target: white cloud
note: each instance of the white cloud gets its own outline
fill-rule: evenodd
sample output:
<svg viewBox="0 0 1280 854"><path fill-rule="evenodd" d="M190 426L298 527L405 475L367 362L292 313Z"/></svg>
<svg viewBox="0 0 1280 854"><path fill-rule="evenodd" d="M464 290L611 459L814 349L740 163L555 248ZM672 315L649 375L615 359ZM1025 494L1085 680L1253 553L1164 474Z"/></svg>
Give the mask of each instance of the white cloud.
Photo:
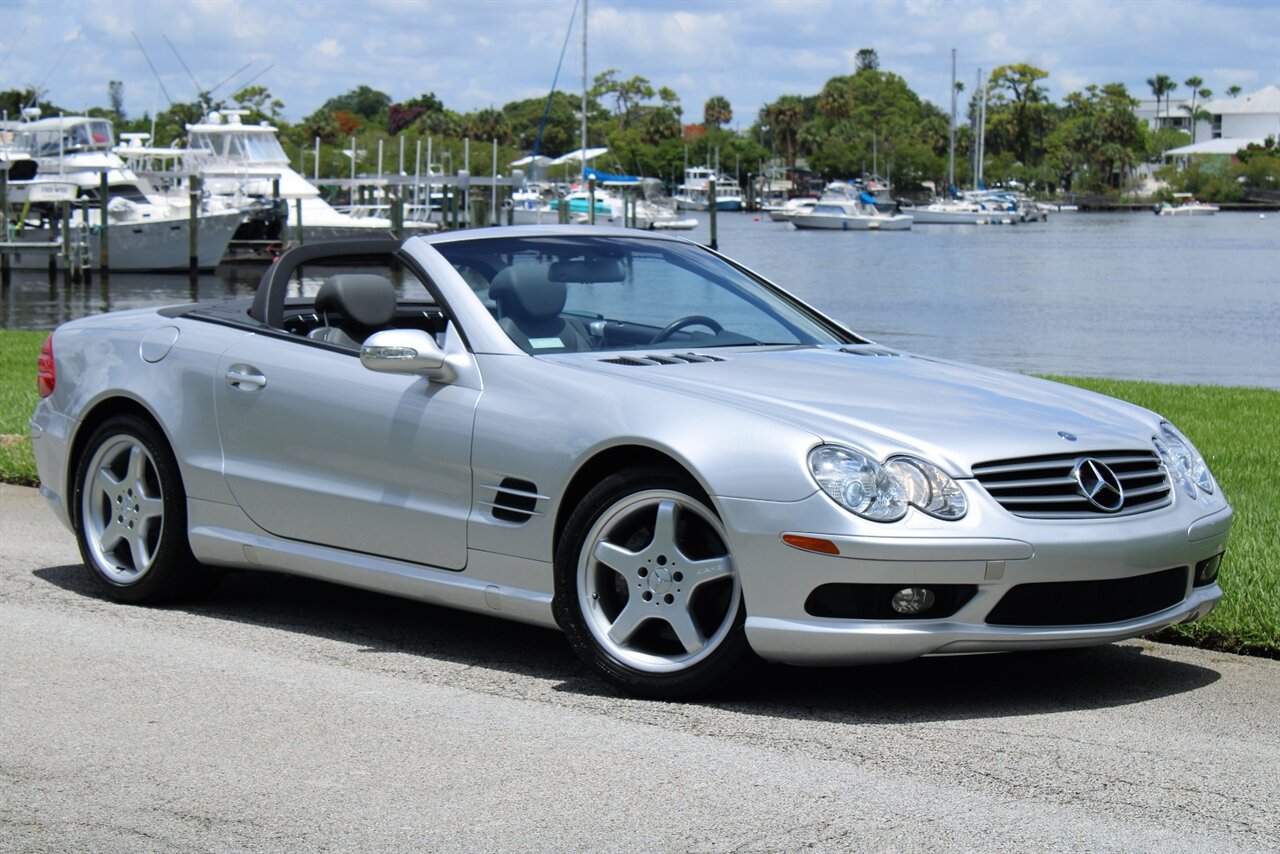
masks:
<svg viewBox="0 0 1280 854"><path fill-rule="evenodd" d="M971 87L976 69L1026 61L1051 72L1045 83L1055 99L1088 83L1124 82L1132 93L1144 90L1146 77L1163 72L1180 81L1196 73L1217 93L1236 83L1250 89L1280 81L1280 3L1227 0L884 0L857 3L845 0L603 0L591 5L589 74L611 67L676 90L690 120L700 117L703 102L714 93L728 97L737 115L746 116L783 93L815 94L830 76L851 71L860 47L875 47L884 70L900 74L919 95L938 104L948 100L951 48L958 50L958 77ZM49 101L70 107L104 104L108 77L126 82L126 110L135 115L151 109L157 84L131 34L136 31L173 98L189 99L193 83L163 39L167 36L201 85L211 86L248 61L254 63L243 79L275 63L258 82L286 103L286 115L299 120L329 98L366 83L400 100L430 90L459 112L542 94L550 84L576 0L366 0L356 3L303 0L0 0L0 89L46 81ZM578 10L558 86L562 91L579 92L581 14ZM70 33L81 37L54 70L52 66Z"/></svg>

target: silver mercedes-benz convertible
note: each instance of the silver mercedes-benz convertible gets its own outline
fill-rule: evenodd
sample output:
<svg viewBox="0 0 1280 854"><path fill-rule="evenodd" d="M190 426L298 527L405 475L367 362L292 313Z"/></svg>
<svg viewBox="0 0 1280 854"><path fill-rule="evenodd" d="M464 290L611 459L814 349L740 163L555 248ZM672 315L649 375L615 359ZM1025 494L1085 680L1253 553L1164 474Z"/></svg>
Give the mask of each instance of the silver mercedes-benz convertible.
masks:
<svg viewBox="0 0 1280 854"><path fill-rule="evenodd" d="M803 665L887 662L927 655L1080 646L1137 636L1208 614L1222 594L1216 581L1233 513L1199 453L1173 425L1143 408L1050 382L906 353L861 338L740 265L684 239L628 230L582 227L527 227L305 246L287 253L266 272L254 298L112 313L66 323L46 341L37 372L42 397L30 424L44 495L78 539L89 572L106 595L125 602L156 602L206 591L226 568L287 572L561 629L591 670L627 690L653 697L684 697L720 687L756 657Z"/></svg>

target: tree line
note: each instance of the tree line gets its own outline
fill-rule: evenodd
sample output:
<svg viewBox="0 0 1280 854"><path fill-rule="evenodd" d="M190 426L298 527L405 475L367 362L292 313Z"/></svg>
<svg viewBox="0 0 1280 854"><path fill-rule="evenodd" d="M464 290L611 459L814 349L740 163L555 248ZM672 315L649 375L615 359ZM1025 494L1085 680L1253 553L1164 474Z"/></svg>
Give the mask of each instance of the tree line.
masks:
<svg viewBox="0 0 1280 854"><path fill-rule="evenodd" d="M875 50L862 49L853 73L830 78L816 94L785 94L758 109L746 128L733 128L734 108L722 94L707 99L699 116L687 116L678 93L636 74L628 78L613 68L596 75L587 98L587 144L610 149L597 166L608 171L657 177L675 185L685 165L719 164L722 171L744 178L769 168L806 169L824 180L880 174L900 190L947 185L951 128L950 114L918 96L903 78L881 68ZM364 84L330 99L298 123L285 121L283 103L264 86L249 86L222 100L203 94L193 102L175 103L155 116L125 117L122 83L108 84L109 107L87 111L114 119L118 131L155 131L153 145L182 144L186 124L198 122L209 109L244 109L246 122L270 121L300 173L314 174L313 139L322 140L319 175L344 178L351 170L348 150L355 138L358 174L373 174L379 140L384 148L383 172L397 171L401 149L410 152L405 171L412 173L418 148L430 142L432 159L448 171L464 168L486 176L492 169L492 141L499 145L498 172L509 171L507 164L533 151L554 158L580 147L581 95L561 92L460 113L429 91L401 102ZM955 134L956 183L968 184L976 140L974 132L985 99L985 151L983 171L988 186L1013 181L1043 193L1123 191L1139 164L1158 162L1164 150L1192 141L1190 133L1169 126L1153 131L1134 112L1139 102L1120 83L1089 85L1055 103L1046 95L1049 72L1026 63L996 67L981 90L972 93ZM1220 180L1196 172L1197 192L1224 198L1240 192L1239 178L1274 185L1280 175L1280 164L1266 153L1252 155L1249 170L1217 168ZM1184 82L1193 95L1184 107L1193 128L1212 92L1194 75ZM1167 118L1175 83L1162 73L1147 80ZM34 98L31 91L0 92L0 105L11 117ZM52 104L41 103L45 116L64 112ZM470 140L470 163L464 163L466 139ZM1168 172L1177 190L1182 174Z"/></svg>

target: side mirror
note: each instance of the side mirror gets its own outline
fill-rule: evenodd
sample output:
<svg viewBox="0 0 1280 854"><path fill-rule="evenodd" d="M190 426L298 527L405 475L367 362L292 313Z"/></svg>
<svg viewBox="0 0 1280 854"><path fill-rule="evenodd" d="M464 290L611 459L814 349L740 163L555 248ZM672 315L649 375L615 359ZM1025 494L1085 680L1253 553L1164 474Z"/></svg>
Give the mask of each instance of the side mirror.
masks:
<svg viewBox="0 0 1280 854"><path fill-rule="evenodd" d="M363 367L375 372L395 374L419 374L433 381L450 382L455 378L455 374L446 357L431 335L423 331L411 329L394 329L377 332L369 336L361 347L360 356Z"/></svg>

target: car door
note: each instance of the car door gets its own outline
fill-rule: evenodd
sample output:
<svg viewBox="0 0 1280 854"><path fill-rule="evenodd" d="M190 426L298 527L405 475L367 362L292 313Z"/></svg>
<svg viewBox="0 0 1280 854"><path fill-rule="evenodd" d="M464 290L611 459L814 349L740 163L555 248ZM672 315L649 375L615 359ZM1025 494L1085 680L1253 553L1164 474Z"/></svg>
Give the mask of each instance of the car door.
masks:
<svg viewBox="0 0 1280 854"><path fill-rule="evenodd" d="M215 378L216 419L223 446L225 479L237 502L257 525L279 537L456 570L466 567L466 522L471 502L471 434L479 389L431 382L421 377L375 373L364 368L354 350L343 352L287 335L260 334L241 339L221 356Z"/></svg>

